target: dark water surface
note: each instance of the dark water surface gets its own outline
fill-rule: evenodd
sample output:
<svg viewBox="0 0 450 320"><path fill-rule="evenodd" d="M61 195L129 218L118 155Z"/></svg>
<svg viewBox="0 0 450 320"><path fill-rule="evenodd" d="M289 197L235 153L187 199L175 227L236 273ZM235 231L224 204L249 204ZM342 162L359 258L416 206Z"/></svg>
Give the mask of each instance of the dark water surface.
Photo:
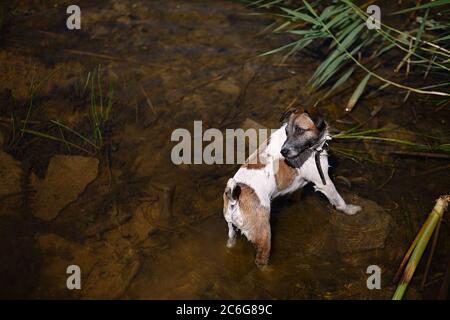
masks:
<svg viewBox="0 0 450 320"><path fill-rule="evenodd" d="M82 30L69 32L65 27L65 1L12 1L7 11L0 54L1 66L0 86L2 149L13 156L22 170L19 196L11 200L13 211L0 217L1 296L33 298L80 298L166 299L207 298L250 299L388 299L393 292L392 278L405 251L439 195L448 193L450 183L447 160L393 158L384 146L359 143L332 142L344 147L358 150L376 162L356 162L331 152L332 173L338 189L349 202L364 203L367 220L350 220L333 210L325 198L310 187L274 202L272 220L273 248L269 267L261 272L253 263L253 247L241 236L235 248L226 249L227 228L222 216L222 191L227 180L237 169L238 165L174 165L170 160L171 132L178 127L193 131L193 120L202 120L204 128L237 128L249 123L249 119L270 128L277 128L280 114L294 98L306 106L316 102L306 89L306 83L320 60L307 55L292 57L280 65L282 55L257 57L261 53L287 43L289 37L262 32L274 21L240 5L225 1L79 1L82 9ZM90 99L87 79L99 64L105 85L110 80L114 88L113 111L101 152L95 155L100 161L98 176L75 200L69 203L49 222L35 216L33 180L45 178L50 159L57 154L91 156L61 143L26 133L19 141L8 120L12 114L18 119L26 119L30 85L54 72L35 94L28 129L59 136L59 131L49 120L59 120L89 137L91 133L89 113ZM396 137L430 142L423 135L443 137L448 129L448 110L437 110L433 102L413 99L403 103L403 93L392 92L361 101L350 116L345 114L344 107L351 92L335 96L320 106L333 128L344 129L367 120L374 107L381 106L381 111L366 126L373 128L397 125L403 130ZM419 267L408 298L434 298L443 277L448 258L448 223L444 221L433 265L424 290L419 289L424 266ZM84 291L70 291L65 288L65 268L70 264L81 265ZM368 290L366 269L369 265L379 265L382 271L382 290ZM369 242L387 232L387 239L367 250L361 242ZM389 226L381 226L374 212L389 220ZM66 133L67 139L81 143L78 137ZM357 225L345 230L348 221ZM343 249L348 240L350 250Z"/></svg>

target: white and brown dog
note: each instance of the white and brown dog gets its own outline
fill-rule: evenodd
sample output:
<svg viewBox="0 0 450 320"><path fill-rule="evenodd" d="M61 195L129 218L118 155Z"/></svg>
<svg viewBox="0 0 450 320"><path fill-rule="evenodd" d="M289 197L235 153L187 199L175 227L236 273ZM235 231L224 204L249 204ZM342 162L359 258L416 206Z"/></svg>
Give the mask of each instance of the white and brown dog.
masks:
<svg viewBox="0 0 450 320"><path fill-rule="evenodd" d="M247 160L236 173L233 178L229 179L223 195L224 205L223 213L229 227L227 246L230 247L234 246L236 239L236 228L241 231L256 248L255 264L260 267L266 265L269 259L271 244L270 211L271 200L279 196L293 192L311 182L315 185L315 190L323 193L334 207L351 216L361 210L361 206L347 204L339 194L336 189L328 174L328 155L324 146L330 138L328 127L320 115L306 112L300 109L294 109L285 113L282 118L282 126L271 135Z"/></svg>

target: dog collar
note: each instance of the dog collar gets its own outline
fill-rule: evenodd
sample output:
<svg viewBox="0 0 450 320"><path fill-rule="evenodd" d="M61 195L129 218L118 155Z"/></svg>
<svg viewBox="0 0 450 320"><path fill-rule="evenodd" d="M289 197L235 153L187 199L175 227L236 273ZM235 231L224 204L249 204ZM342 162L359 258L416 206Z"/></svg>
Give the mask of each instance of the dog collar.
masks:
<svg viewBox="0 0 450 320"><path fill-rule="evenodd" d="M329 133L328 128L325 128L320 135L316 142L305 149L294 159L287 160L292 167L300 169L305 162L313 156L314 156L316 167L318 171L321 178L322 183L326 186L326 181L321 165L320 160L320 156L322 152L328 150L328 146L327 142L332 139Z"/></svg>
<svg viewBox="0 0 450 320"><path fill-rule="evenodd" d="M315 153L314 158L315 156L315 163L320 176L323 184L326 185L326 182L324 174L321 166L320 157L321 153L325 150L325 151L328 150L328 141L332 139L328 132L328 130L326 129L322 139L319 139L318 143L317 143L310 148L313 149Z"/></svg>

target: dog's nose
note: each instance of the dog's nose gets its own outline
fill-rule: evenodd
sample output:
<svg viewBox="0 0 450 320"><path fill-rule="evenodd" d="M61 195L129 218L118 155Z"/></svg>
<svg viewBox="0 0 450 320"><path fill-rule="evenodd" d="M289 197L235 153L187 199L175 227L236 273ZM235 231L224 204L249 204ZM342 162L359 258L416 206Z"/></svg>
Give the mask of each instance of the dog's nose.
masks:
<svg viewBox="0 0 450 320"><path fill-rule="evenodd" d="M290 151L288 148L284 148L282 149L281 150L281 154L285 157L287 157Z"/></svg>
<svg viewBox="0 0 450 320"><path fill-rule="evenodd" d="M297 156L299 154L291 147L283 147L280 152L286 158L293 158Z"/></svg>

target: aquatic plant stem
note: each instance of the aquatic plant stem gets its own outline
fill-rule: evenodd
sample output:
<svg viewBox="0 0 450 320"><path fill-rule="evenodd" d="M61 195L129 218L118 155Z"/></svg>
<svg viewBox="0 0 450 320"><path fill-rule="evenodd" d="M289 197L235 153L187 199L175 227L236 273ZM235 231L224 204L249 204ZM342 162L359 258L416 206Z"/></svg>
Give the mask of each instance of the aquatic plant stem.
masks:
<svg viewBox="0 0 450 320"><path fill-rule="evenodd" d="M413 248L412 253L401 279L392 298L394 300L401 300L411 280L430 239L436 227L447 207L450 200L450 195L440 196L433 209L415 239L407 254L407 256L412 247Z"/></svg>
<svg viewBox="0 0 450 320"><path fill-rule="evenodd" d="M416 246L418 241L422 236L424 232L426 225L425 223L424 223L412 243L404 257L394 277L393 282L393 283L397 283L399 281L400 277L401 276L405 266L408 262L414 249Z"/></svg>
<svg viewBox="0 0 450 320"><path fill-rule="evenodd" d="M439 236L440 227L442 222L442 217L438 222L433 238L430 253L429 253L425 269L425 271L421 284L421 290L423 290L426 284L432 260L434 255L438 240Z"/></svg>

